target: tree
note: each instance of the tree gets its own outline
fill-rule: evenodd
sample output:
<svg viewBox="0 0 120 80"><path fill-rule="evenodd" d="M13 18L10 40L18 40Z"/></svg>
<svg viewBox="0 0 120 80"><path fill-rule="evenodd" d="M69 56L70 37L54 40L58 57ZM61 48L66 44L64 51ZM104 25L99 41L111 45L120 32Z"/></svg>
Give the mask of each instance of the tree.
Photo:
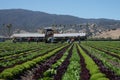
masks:
<svg viewBox="0 0 120 80"><path fill-rule="evenodd" d="M90 28L88 27L90 26L89 23L86 23L86 27Z"/></svg>
<svg viewBox="0 0 120 80"><path fill-rule="evenodd" d="M97 27L96 26L96 24L93 24L93 28Z"/></svg>
<svg viewBox="0 0 120 80"><path fill-rule="evenodd" d="M6 24L2 24L2 32L1 32L4 36L8 36L8 33L10 33L10 31L7 26ZM8 32L8 30L9 30L9 31Z"/></svg>
<svg viewBox="0 0 120 80"><path fill-rule="evenodd" d="M79 28L82 28L83 25L81 24L80 23Z"/></svg>
<svg viewBox="0 0 120 80"><path fill-rule="evenodd" d="M120 35L118 39L119 41L120 39Z"/></svg>
<svg viewBox="0 0 120 80"><path fill-rule="evenodd" d="M79 25L80 29L83 25L81 24Z"/></svg>
<svg viewBox="0 0 120 80"><path fill-rule="evenodd" d="M6 26L8 30L8 33L7 34L10 39L11 33L12 24L7 24Z"/></svg>
<svg viewBox="0 0 120 80"><path fill-rule="evenodd" d="M87 28L86 33L88 38L89 36L89 32L90 34L89 27L90 26L89 23L86 23L86 28L87 26L86 30Z"/></svg>

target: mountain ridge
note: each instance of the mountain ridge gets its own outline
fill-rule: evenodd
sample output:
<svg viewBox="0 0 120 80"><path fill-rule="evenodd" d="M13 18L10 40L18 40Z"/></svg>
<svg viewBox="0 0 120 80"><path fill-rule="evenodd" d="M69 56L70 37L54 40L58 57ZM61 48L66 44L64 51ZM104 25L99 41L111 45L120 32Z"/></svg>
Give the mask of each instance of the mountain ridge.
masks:
<svg viewBox="0 0 120 80"><path fill-rule="evenodd" d="M90 26L93 24L97 25L95 26L97 27L92 29L95 31L92 33L95 33L101 30L106 31L104 30L115 29L120 28L120 20L109 19L103 18L98 19L90 18L90 19L75 17L77 16L67 15L63 15L51 14L43 12L38 11L34 11L23 9L4 9L0 10L0 31L3 30L3 24L12 24L13 28L12 26L12 31L15 31L16 29L28 31L33 32L37 31L38 29L42 27L46 27L50 26L54 24L59 25L63 24L64 25L70 25L65 27L67 28L64 29L69 29L73 27L74 26L69 26L72 25L78 24L83 25L83 28L79 28L79 26L74 27L73 29L77 29L75 30L82 29L86 29L86 31L90 32L91 31L89 30L93 28L88 29L89 28L84 25L88 23L89 23L89 27ZM0 34L2 34L1 32Z"/></svg>

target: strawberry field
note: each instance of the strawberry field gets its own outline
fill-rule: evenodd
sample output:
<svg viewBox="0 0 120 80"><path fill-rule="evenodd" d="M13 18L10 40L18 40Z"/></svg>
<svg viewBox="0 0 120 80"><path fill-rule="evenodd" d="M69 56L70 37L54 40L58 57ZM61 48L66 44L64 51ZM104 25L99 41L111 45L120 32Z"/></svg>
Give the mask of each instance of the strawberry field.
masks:
<svg viewBox="0 0 120 80"><path fill-rule="evenodd" d="M105 41L107 42L101 41L84 41L80 43L80 44L76 42L70 44L66 43L49 43L51 44L46 43L42 43L42 42L38 44L34 42L31 42L30 44L26 42L18 43L14 43L8 42L0 43L0 79L5 80L120 80L120 41Z"/></svg>

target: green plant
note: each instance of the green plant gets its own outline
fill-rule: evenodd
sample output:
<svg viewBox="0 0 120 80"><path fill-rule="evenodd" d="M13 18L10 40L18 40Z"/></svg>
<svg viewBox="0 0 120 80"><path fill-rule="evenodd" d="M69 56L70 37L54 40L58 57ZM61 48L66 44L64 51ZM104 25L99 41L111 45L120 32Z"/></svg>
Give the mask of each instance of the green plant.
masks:
<svg viewBox="0 0 120 80"><path fill-rule="evenodd" d="M80 74L79 76L80 72L80 63L79 65L80 58L77 52L76 48L76 44L74 44L72 52L72 55L70 59L70 63L68 67L66 72L65 73L62 78L62 80L80 80Z"/></svg>
<svg viewBox="0 0 120 80"><path fill-rule="evenodd" d="M99 80L110 80L107 78L98 78L100 79L96 79Z"/></svg>
<svg viewBox="0 0 120 80"><path fill-rule="evenodd" d="M91 75L90 80L96 80L97 77L97 79L102 78L106 78L105 74L101 73L98 66L97 65L92 59L92 58L89 57L82 49L78 44L78 46L79 50L82 56L84 57L87 69L89 70L90 74ZM108 80L109 80L109 79L108 78Z"/></svg>
<svg viewBox="0 0 120 80"><path fill-rule="evenodd" d="M105 77L105 74L101 73L97 73L93 75L90 77L90 80L96 80L102 77L102 78Z"/></svg>
<svg viewBox="0 0 120 80"><path fill-rule="evenodd" d="M43 56L41 57L43 58L39 57L38 58L31 60L33 61L28 61L20 65L17 65L11 68L6 69L1 73L0 74L0 78L9 79L15 78L14 77L14 76L19 74L25 70L29 69L35 65L37 64L35 63L40 62L45 59L46 59L51 56L53 55L58 51L65 47L66 46L61 46L63 47L60 47L54 50ZM35 62L36 60L37 62Z"/></svg>

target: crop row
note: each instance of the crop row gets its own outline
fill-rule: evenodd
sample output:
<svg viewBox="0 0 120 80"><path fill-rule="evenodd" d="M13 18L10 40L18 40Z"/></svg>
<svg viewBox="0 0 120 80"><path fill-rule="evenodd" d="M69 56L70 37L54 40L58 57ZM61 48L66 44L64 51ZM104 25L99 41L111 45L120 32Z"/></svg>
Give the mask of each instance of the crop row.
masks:
<svg viewBox="0 0 120 80"><path fill-rule="evenodd" d="M120 57L120 53L119 55L120 51L120 46L118 46L119 48L114 47L115 43L113 42L87 42L87 44L86 45L97 48L97 49L101 49L102 51L107 52ZM119 40L116 44L116 46L120 44ZM84 42L84 44L85 44L85 43ZM108 45L108 43L109 43L109 44Z"/></svg>
<svg viewBox="0 0 120 80"><path fill-rule="evenodd" d="M70 46L64 53L62 57L58 60L57 61L56 63L52 64L50 68L43 73L43 77L41 78L39 78L39 80L43 80L48 79L49 80L53 80L55 74L57 74L57 69L63 62L63 60L64 62L67 57L69 53L68 51L70 50L72 46Z"/></svg>
<svg viewBox="0 0 120 80"><path fill-rule="evenodd" d="M51 66L51 68L50 68L46 71L44 72L43 77L42 79L40 78L39 80L56 80L56 79L59 80L69 80L67 79L71 80L75 80L73 79L78 80L82 80L84 79L79 77L81 77L80 74L80 73L84 73L80 71L85 71L82 67L81 69L82 63L81 64L79 63L81 58L79 57L78 52L76 49L75 45L74 44L72 51L72 55L68 62L66 63L70 65L66 65L67 67L68 68L64 67L65 66L64 62L67 60L63 57L67 57L66 54L68 55L69 54L65 52L62 58L57 61L56 63ZM85 60L86 68L90 71L86 73L86 74L90 72L90 73L89 77L90 75L90 80L102 80L100 79L105 80L109 80L106 76L105 74L100 71L98 66L97 65L92 59L92 58L89 57L80 47L81 46L78 46L78 50L79 50L81 55L82 55ZM86 76L85 73L84 76ZM67 50L68 51L70 48ZM61 67L62 65L62 68L59 67ZM89 80L89 79L85 79L88 80ZM84 70L81 70L82 69Z"/></svg>
<svg viewBox="0 0 120 80"><path fill-rule="evenodd" d="M118 74L120 77L120 67L119 69L120 65L120 60L119 59L109 55L109 54L104 53L106 52L102 52L98 50L97 50L94 48L88 46L82 45L90 54L91 52L91 55L93 55L97 58L102 61L103 64L111 70L115 72L117 76Z"/></svg>
<svg viewBox="0 0 120 80"><path fill-rule="evenodd" d="M11 54L9 57L7 56L2 57L4 58L4 59L0 61L0 65L3 67L6 67L11 66L15 64L24 62L28 60L30 60L45 53L48 51L49 51L55 48L59 47L60 46L55 46L51 47L47 46L41 46L41 48L36 49L22 53L17 54L13 54L15 55L11 57ZM46 49L47 47L47 51Z"/></svg>
<svg viewBox="0 0 120 80"><path fill-rule="evenodd" d="M70 63L68 67L66 72L65 73L62 78L62 80L80 80L80 75L81 71L80 73L81 69L80 62L80 58L77 51L76 47L76 43L75 46L74 46L72 51L72 55L70 59Z"/></svg>
<svg viewBox="0 0 120 80"><path fill-rule="evenodd" d="M34 43L29 44L25 43L21 43L23 44L19 43L14 44L12 43L8 43L4 42L6 43L0 43L0 57L9 56L9 55L18 54L25 51L30 51L28 50L34 49L38 47L40 46L38 45L37 45ZM45 45L44 43L43 45Z"/></svg>
<svg viewBox="0 0 120 80"><path fill-rule="evenodd" d="M36 58L30 61L28 61L19 65L17 65L11 68L6 69L1 73L0 74L0 78L4 78L5 79L10 78L8 79L13 79L14 77L15 76L21 73L25 70L29 69L34 66L38 63L42 62L43 61L53 55L60 50L66 46L61 46L63 47L60 47L50 52L49 52L46 54L42 56Z"/></svg>
<svg viewBox="0 0 120 80"><path fill-rule="evenodd" d="M13 43L6 43L6 44L8 44L8 46L6 45L2 47L0 47L0 49L4 47L4 50L2 52L0 52L0 59L5 56L7 57L8 56L8 57L12 57L13 56L13 57L16 56L17 54L23 53L28 51L30 51L35 49L40 49L41 48L41 49L45 47L48 47L48 48L52 46L54 47L54 46L60 46L61 44L45 44L45 43L41 43L36 45L35 43L30 43L29 45L28 43L22 43L22 44L20 43L13 44ZM2 43L0 43L1 45ZM5 44L5 43L4 44Z"/></svg>
<svg viewBox="0 0 120 80"><path fill-rule="evenodd" d="M24 80L65 80L119 80L120 78L120 71L119 66L120 68L120 62L119 58L118 58L105 53L107 52L98 49L96 48L101 48L101 45L96 42L94 42L98 44L95 46L94 47L93 43L88 42L86 45L83 41L82 44L78 45L77 43L71 44L71 46L63 44L56 44L55 46L46 44L46 48L45 45L44 45L41 50L41 47L37 47L33 50L27 51L28 53L21 54L23 53L15 54L13 55L20 55L16 57L20 58L18 60L23 56L26 60L21 63L9 68L7 68L0 73L0 78L4 79L13 80L19 80L17 79ZM9 63L15 60L17 60L16 58L9 60ZM26 57L33 56L36 55L34 58L28 58ZM109 46L107 46L104 45L105 47L106 48ZM120 48L116 48L117 51ZM11 55L6 56L9 58L8 56L13 56ZM110 47L109 48L109 49L113 48L112 49L114 48ZM52 46L51 48L49 47ZM22 60L18 61L19 62ZM116 77L113 76L115 75ZM118 44L117 46L119 46ZM106 50L108 49L104 49ZM47 54L46 52L47 50ZM44 55L41 55L42 54Z"/></svg>
<svg viewBox="0 0 120 80"><path fill-rule="evenodd" d="M91 58L82 50L80 46L78 46L78 48L81 54L84 58L85 59L86 67L89 71L90 73L90 80L108 80L110 79L106 78L106 75L104 73L100 72L99 68L95 62L94 62L92 58Z"/></svg>

